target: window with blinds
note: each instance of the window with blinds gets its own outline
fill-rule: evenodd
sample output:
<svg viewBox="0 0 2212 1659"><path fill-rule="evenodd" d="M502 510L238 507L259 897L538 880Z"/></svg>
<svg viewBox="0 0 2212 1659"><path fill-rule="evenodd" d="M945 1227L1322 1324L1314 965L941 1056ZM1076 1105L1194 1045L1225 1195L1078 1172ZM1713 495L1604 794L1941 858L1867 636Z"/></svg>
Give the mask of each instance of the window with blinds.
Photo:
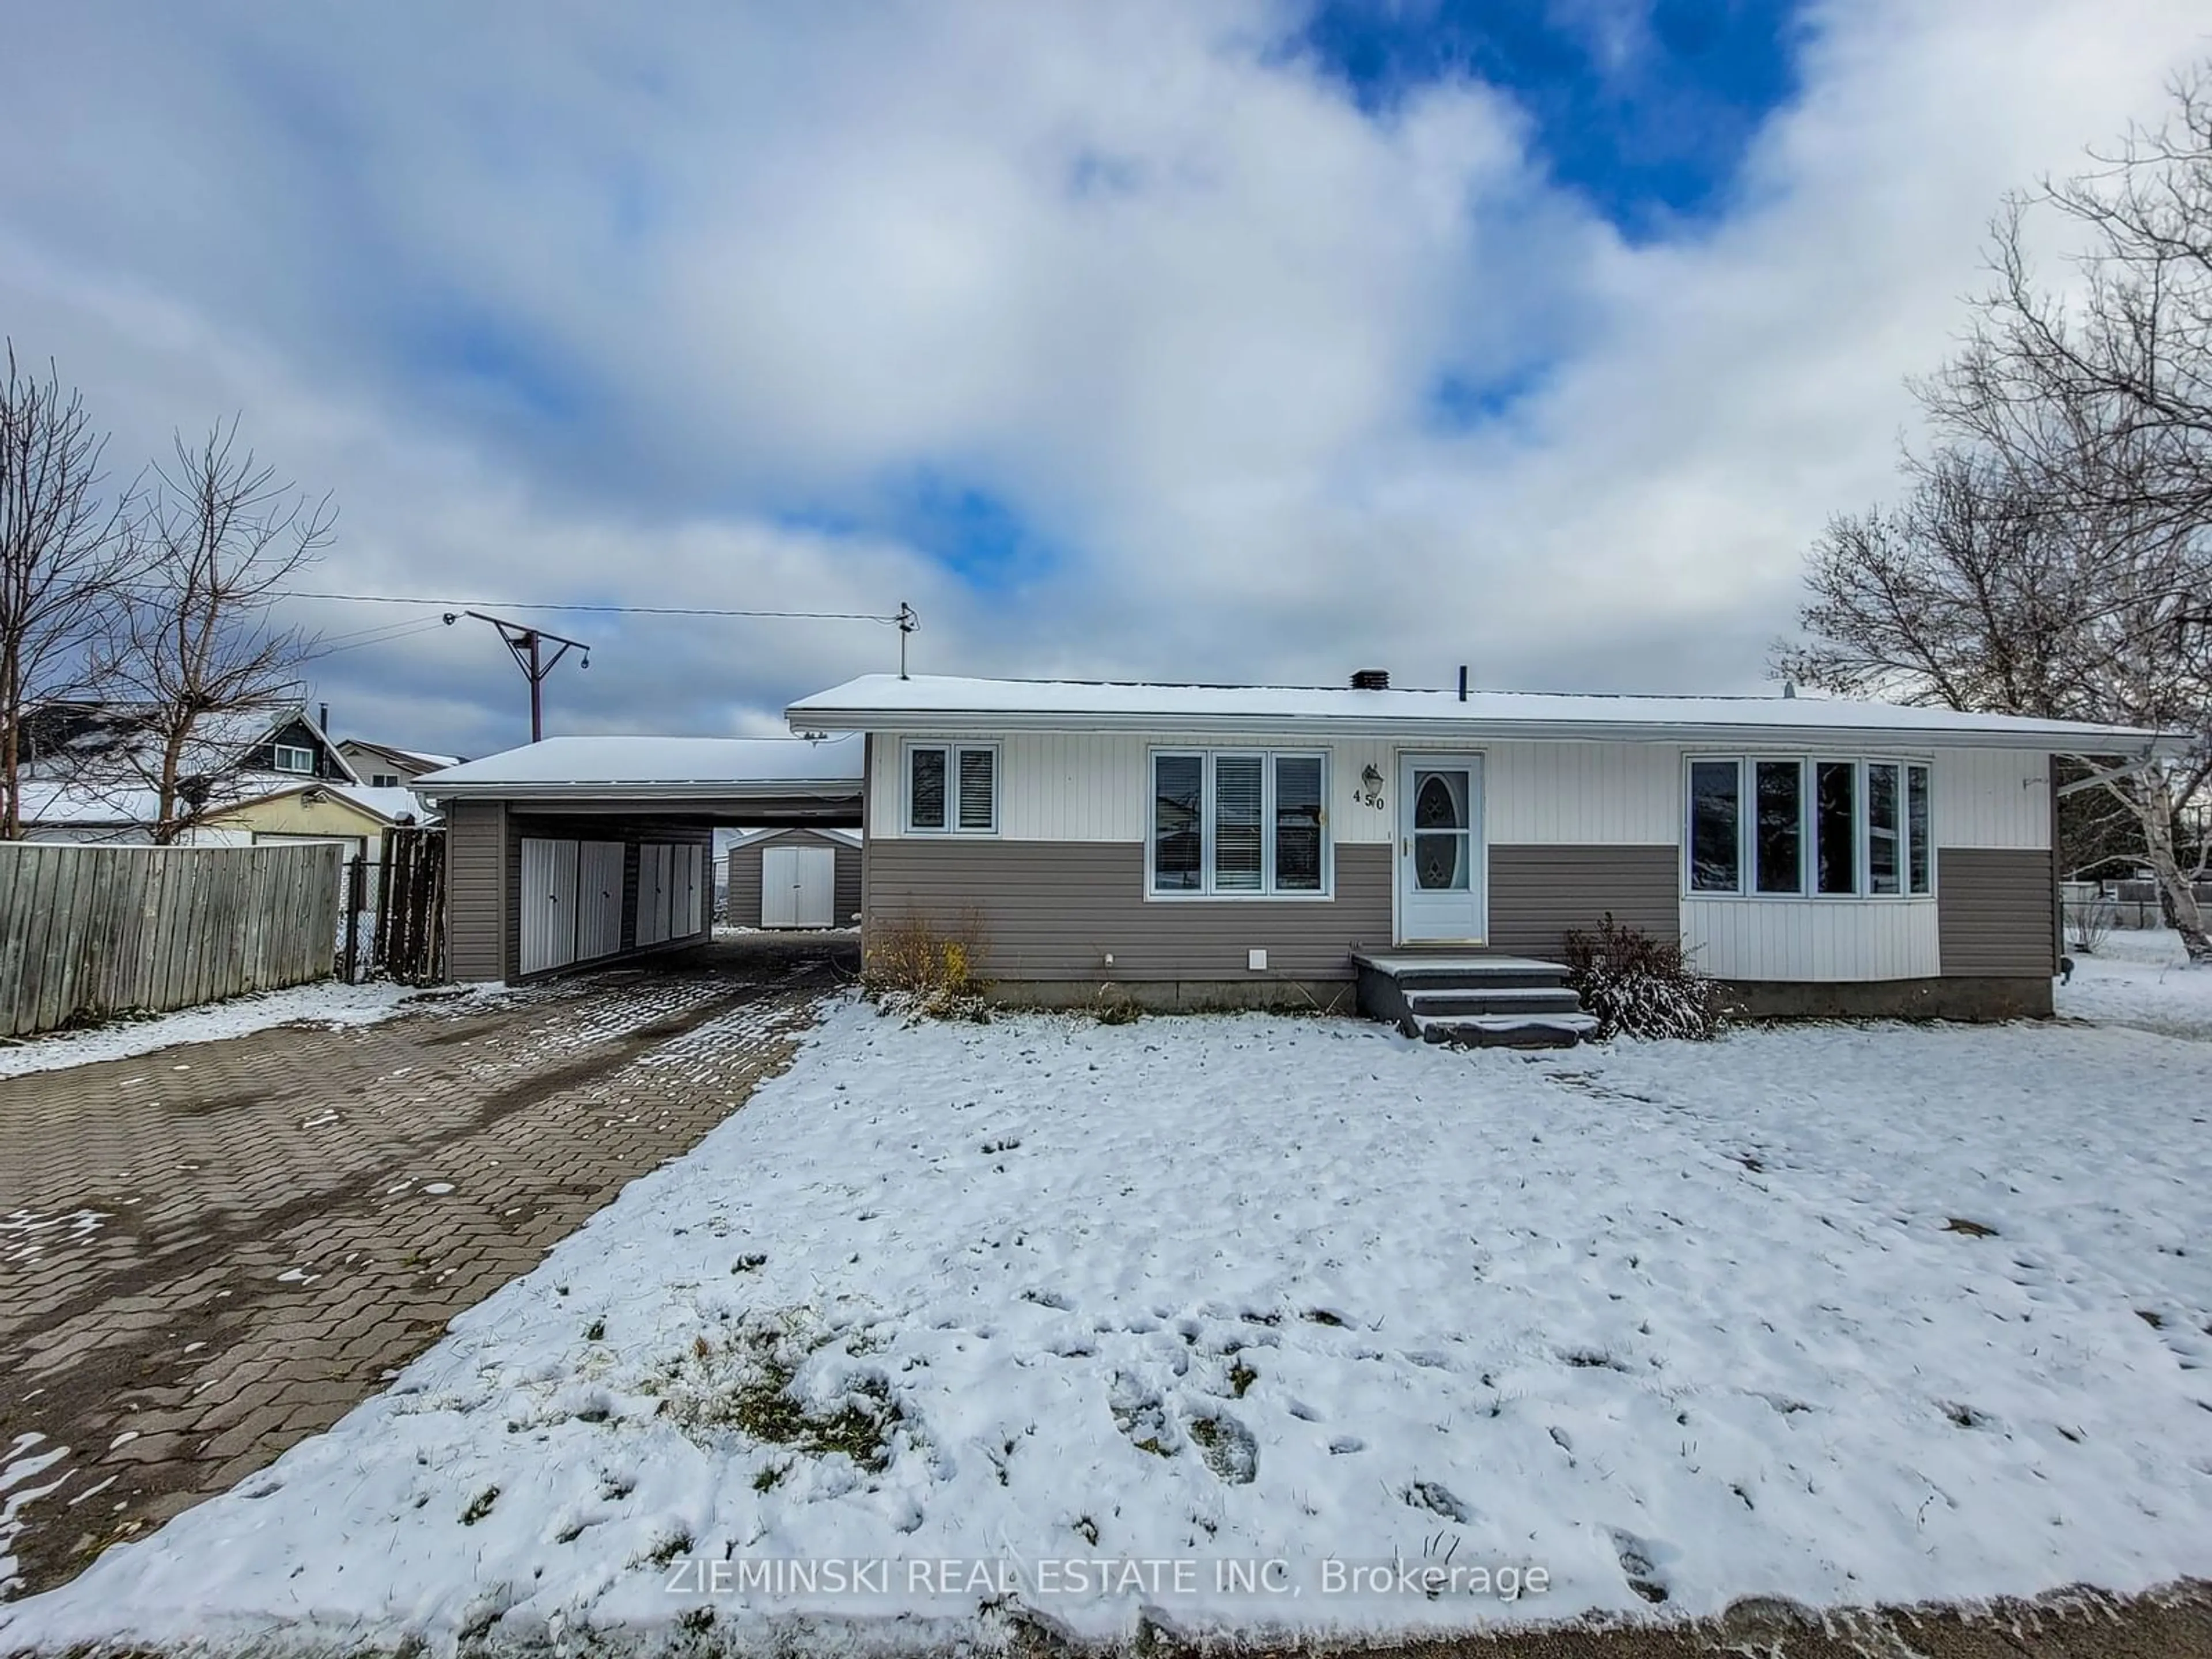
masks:
<svg viewBox="0 0 2212 1659"><path fill-rule="evenodd" d="M1222 750L1154 753L1152 758L1152 809L1148 849L1149 890L1153 896L1234 897L1328 896L1325 761L1320 754Z"/></svg>
<svg viewBox="0 0 2212 1659"><path fill-rule="evenodd" d="M1259 755L1226 754L1215 756L1213 884L1217 891L1229 893L1261 891L1264 877L1261 828L1264 757Z"/></svg>
<svg viewBox="0 0 2212 1659"><path fill-rule="evenodd" d="M962 833L987 834L996 833L996 747L989 744L910 744L906 751L907 782L905 829L910 834Z"/></svg>
<svg viewBox="0 0 2212 1659"><path fill-rule="evenodd" d="M963 748L958 750L958 782L957 826L961 830L987 832L995 828L995 751L987 748Z"/></svg>

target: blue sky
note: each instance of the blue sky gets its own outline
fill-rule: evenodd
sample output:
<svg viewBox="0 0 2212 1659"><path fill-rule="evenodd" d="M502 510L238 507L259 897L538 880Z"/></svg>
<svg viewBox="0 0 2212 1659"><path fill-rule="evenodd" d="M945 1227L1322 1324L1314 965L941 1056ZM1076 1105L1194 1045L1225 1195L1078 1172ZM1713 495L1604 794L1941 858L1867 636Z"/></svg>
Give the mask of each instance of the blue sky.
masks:
<svg viewBox="0 0 2212 1659"><path fill-rule="evenodd" d="M1741 164L1765 121L1798 92L1799 8L1773 0L1663 0L1649 7L1593 0L1581 5L1521 3L1518 0L1324 0L1304 22L1298 42L1371 110L1384 111L1419 88L1438 82L1477 81L1507 91L1529 121L1533 156L1551 177L1585 198L1626 236L1641 240L1681 234L1723 215Z"/></svg>
<svg viewBox="0 0 2212 1659"><path fill-rule="evenodd" d="M1401 682L1617 690L1755 690L1797 600L1799 560L1828 513L1880 498L1913 414L1900 383L1948 349L1997 198L2158 107L2166 76L2204 48L2201 15L2184 0L1131 0L1112 6L953 0L824 9L683 0L626 15L573 0L313 10L234 0L191 9L123 0L19 19L0 144L42 165L0 173L0 328L82 386L122 470L234 412L264 459L342 507L317 587L500 602L578 600L923 615L914 660L926 671L1334 681L1353 665L1388 663ZM551 687L552 730L759 731L788 698L896 659L879 624L632 619L602 628L592 672ZM520 734L520 684L489 639L435 627L313 665L340 727L404 744L480 753ZM337 634L406 615L302 603L291 618Z"/></svg>

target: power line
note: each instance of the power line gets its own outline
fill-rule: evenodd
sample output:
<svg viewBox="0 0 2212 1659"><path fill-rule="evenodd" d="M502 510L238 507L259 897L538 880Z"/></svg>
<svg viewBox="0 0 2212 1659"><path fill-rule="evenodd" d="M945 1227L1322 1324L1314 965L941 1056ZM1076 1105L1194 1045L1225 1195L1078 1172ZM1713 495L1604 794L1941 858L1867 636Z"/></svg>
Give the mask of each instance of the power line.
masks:
<svg viewBox="0 0 2212 1659"><path fill-rule="evenodd" d="M447 624L441 615L335 637L348 642L324 645L306 653L302 660L318 660L329 656L370 646L391 642L441 629Z"/></svg>
<svg viewBox="0 0 2212 1659"><path fill-rule="evenodd" d="M782 619L857 621L897 626L906 620L906 613L887 614L714 607L642 606L611 604L546 602L509 602L498 607L508 611L562 611L595 614ZM444 598L287 590L270 593L272 599L412 605L466 610L489 602Z"/></svg>

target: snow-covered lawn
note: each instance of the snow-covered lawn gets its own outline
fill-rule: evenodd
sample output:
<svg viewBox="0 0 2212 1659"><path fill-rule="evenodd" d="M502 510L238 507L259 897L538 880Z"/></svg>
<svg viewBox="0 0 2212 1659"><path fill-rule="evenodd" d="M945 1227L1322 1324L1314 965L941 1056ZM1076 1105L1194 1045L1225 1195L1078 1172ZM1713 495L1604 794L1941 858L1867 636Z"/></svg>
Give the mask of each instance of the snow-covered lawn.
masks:
<svg viewBox="0 0 2212 1659"><path fill-rule="evenodd" d="M173 1045L202 1043L239 1036L285 1024L310 1024L337 1027L373 1023L392 1015L415 992L385 981L353 986L331 980L252 994L152 1017L125 1018L82 1030L55 1032L21 1041L0 1041L0 1078L139 1055Z"/></svg>
<svg viewBox="0 0 2212 1659"><path fill-rule="evenodd" d="M2212 968L2191 968L2177 933L2169 929L2114 931L2099 945L2095 955L2071 951L2075 966L2070 982L2057 989L2057 1012L2065 1016L2132 1025L2150 1030L2212 1040Z"/></svg>
<svg viewBox="0 0 2212 1659"><path fill-rule="evenodd" d="M1710 1613L1747 1595L1849 1603L2032 1592L2081 1581L2124 1590L2212 1569L2212 1110L2203 1045L2124 1029L1831 1027L1744 1032L1713 1046L1626 1044L1537 1057L1425 1048L1371 1024L1256 1017L1148 1019L1120 1029L1046 1016L914 1026L838 1005L793 1065L684 1159L651 1175L329 1433L50 1595L0 1610L0 1642L399 1643L680 1642L711 1616L717 1642L888 1645L1004 1631L1018 1609L1091 1636L1128 1635L1143 1611L1186 1630L1393 1630L1613 1613ZM759 1585L776 1561L848 1564L865 1594ZM1437 1597L1348 1574L1395 1559L1459 1570Z"/></svg>

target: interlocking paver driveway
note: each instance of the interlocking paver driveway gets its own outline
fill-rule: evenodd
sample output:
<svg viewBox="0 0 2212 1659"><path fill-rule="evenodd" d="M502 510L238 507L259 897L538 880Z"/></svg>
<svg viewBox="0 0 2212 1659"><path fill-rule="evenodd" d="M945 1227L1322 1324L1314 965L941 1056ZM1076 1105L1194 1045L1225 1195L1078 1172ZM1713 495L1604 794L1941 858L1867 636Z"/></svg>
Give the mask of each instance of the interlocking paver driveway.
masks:
<svg viewBox="0 0 2212 1659"><path fill-rule="evenodd" d="M12 1493L50 1487L19 1507L17 1595L66 1580L108 1543L138 1534L331 1424L434 1340L450 1318L525 1270L637 1175L687 1150L783 1064L848 945L750 936L641 969L615 971L485 1000L434 1002L380 1025L343 1031L294 1028L0 1081L0 1465L66 1447L66 1454Z"/></svg>

